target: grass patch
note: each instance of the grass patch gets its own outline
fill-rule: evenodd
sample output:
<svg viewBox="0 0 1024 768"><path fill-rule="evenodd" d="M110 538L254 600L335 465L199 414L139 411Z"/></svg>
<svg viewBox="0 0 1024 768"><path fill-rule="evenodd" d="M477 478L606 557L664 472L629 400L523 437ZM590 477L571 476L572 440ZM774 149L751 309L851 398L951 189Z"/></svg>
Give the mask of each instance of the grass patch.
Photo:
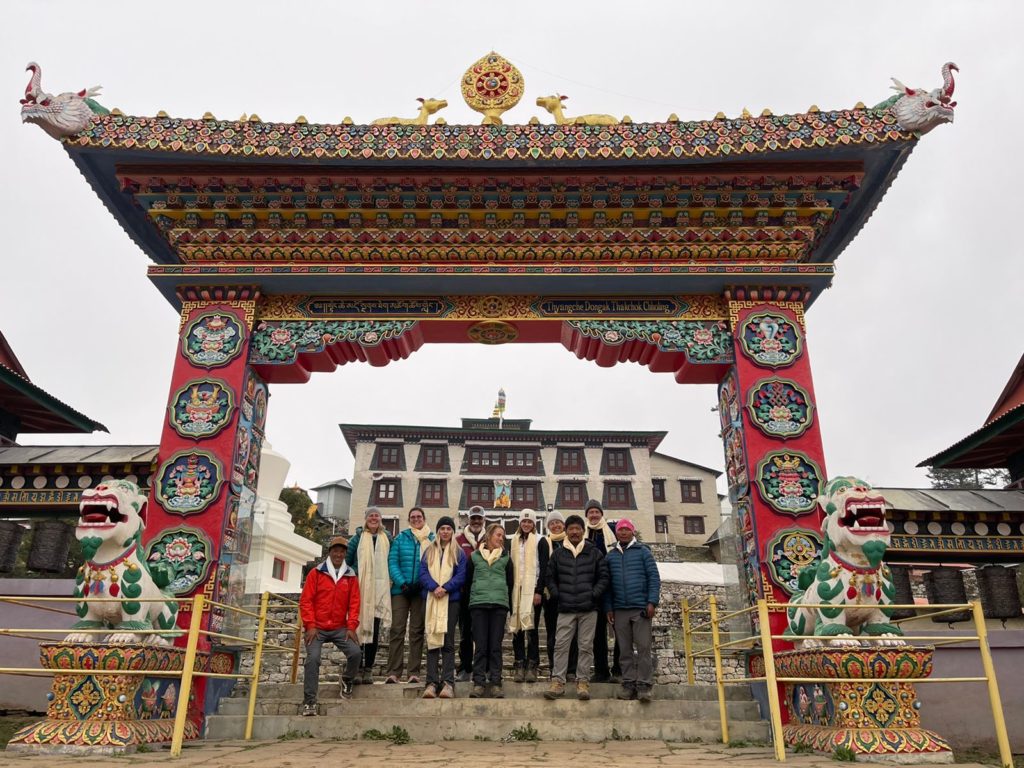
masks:
<svg viewBox="0 0 1024 768"><path fill-rule="evenodd" d="M302 739L310 739L314 738L312 733L307 730L301 731L294 729L292 729L277 737L279 741L286 741Z"/></svg>
<svg viewBox="0 0 1024 768"><path fill-rule="evenodd" d="M833 750L832 757L833 760L844 762L855 762L857 759L856 753L852 750L846 747L838 747Z"/></svg>
<svg viewBox="0 0 1024 768"><path fill-rule="evenodd" d="M795 754L799 754L812 753L813 749L811 745L801 741L794 744L792 750Z"/></svg>
<svg viewBox="0 0 1024 768"><path fill-rule="evenodd" d="M514 729L502 740L506 742L527 742L531 741L535 742L541 740L538 731L532 725L532 723L527 723L525 726L521 726Z"/></svg>
<svg viewBox="0 0 1024 768"><path fill-rule="evenodd" d="M997 766L1000 768L1008 768L1002 764L998 754L974 749L969 749L959 750L954 750L954 761L957 763L978 763L986 765ZM1014 755L1014 759L1013 768L1024 768L1024 755Z"/></svg>
<svg viewBox="0 0 1024 768"><path fill-rule="evenodd" d="M5 747L14 734L20 729L41 719L40 717L31 717L20 715L14 716L0 716L0 747Z"/></svg>
<svg viewBox="0 0 1024 768"><path fill-rule="evenodd" d="M474 737L473 737L475 741L486 741L488 742L492 740L490 736L475 735Z"/></svg>
<svg viewBox="0 0 1024 768"><path fill-rule="evenodd" d="M365 740L389 741L396 745L409 744L412 740L407 730L400 726L395 725L388 731L381 731L377 729L370 729L363 732L361 738Z"/></svg>

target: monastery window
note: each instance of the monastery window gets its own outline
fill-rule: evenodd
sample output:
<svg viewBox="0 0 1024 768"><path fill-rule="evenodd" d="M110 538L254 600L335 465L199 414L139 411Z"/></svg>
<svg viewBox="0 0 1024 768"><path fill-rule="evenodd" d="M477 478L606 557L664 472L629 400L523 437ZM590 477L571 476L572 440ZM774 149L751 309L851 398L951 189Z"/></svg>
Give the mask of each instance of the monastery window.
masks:
<svg viewBox="0 0 1024 768"><path fill-rule="evenodd" d="M402 498L401 481L396 479L375 480L371 496L371 504L379 506L399 507L403 505Z"/></svg>
<svg viewBox="0 0 1024 768"><path fill-rule="evenodd" d="M283 581L287 579L287 562L279 558L274 557L272 565L272 578L276 580Z"/></svg>
<svg viewBox="0 0 1024 768"><path fill-rule="evenodd" d="M681 496L682 503L701 503L702 499L701 492L701 484L699 480L680 480Z"/></svg>
<svg viewBox="0 0 1024 768"><path fill-rule="evenodd" d="M536 474L538 470L538 458L537 453L534 449L520 450L469 449L467 455L465 470L471 473L510 474Z"/></svg>
<svg viewBox="0 0 1024 768"><path fill-rule="evenodd" d="M654 517L655 525L655 533L660 534L668 534L668 516L664 515L657 515Z"/></svg>
<svg viewBox="0 0 1024 768"><path fill-rule="evenodd" d="M586 483L564 482L559 482L555 505L559 509L583 509L587 498Z"/></svg>
<svg viewBox="0 0 1024 768"><path fill-rule="evenodd" d="M446 481L421 480L419 488L418 505L426 507L447 507Z"/></svg>
<svg viewBox="0 0 1024 768"><path fill-rule="evenodd" d="M511 491L511 500L513 509L517 509L532 508L537 509L541 499L539 484L531 483L513 483Z"/></svg>
<svg viewBox="0 0 1024 768"><path fill-rule="evenodd" d="M494 493L494 488L492 483L466 483L466 498L469 506L477 505L488 506L493 505Z"/></svg>
<svg viewBox="0 0 1024 768"><path fill-rule="evenodd" d="M652 494L654 502L666 502L665 479L654 479L652 482Z"/></svg>
<svg viewBox="0 0 1024 768"><path fill-rule="evenodd" d="M416 467L417 471L448 471L449 465L447 446L441 445L422 445L420 451L418 462Z"/></svg>
<svg viewBox="0 0 1024 768"><path fill-rule="evenodd" d="M371 470L387 469L396 469L405 470L404 449L404 445L398 444L378 444L372 461L370 467Z"/></svg>
<svg viewBox="0 0 1024 768"><path fill-rule="evenodd" d="M528 469L531 470L535 467L535 454L531 451L506 451L504 455L504 463L506 468Z"/></svg>
<svg viewBox="0 0 1024 768"><path fill-rule="evenodd" d="M603 452L602 461L601 474L616 474L620 475L629 474L636 474L632 462L629 449L625 448L605 448Z"/></svg>
<svg viewBox="0 0 1024 768"><path fill-rule="evenodd" d="M632 491L631 483L607 482L604 487L604 493L603 506L607 509L636 509L636 506Z"/></svg>
<svg viewBox="0 0 1024 768"><path fill-rule="evenodd" d="M399 518L396 516L384 516L382 519L382 525L391 536L393 538L398 535L400 528Z"/></svg>
<svg viewBox="0 0 1024 768"><path fill-rule="evenodd" d="M556 473L565 474L587 474L587 469L583 448L558 448L556 462Z"/></svg>
<svg viewBox="0 0 1024 768"><path fill-rule="evenodd" d="M471 449L469 452L469 463L471 469L489 468L496 468L501 466L501 455L500 451L492 450Z"/></svg>
<svg viewBox="0 0 1024 768"><path fill-rule="evenodd" d="M703 517L695 516L685 516L683 520L684 524L684 533L692 535L701 535L705 533L705 522Z"/></svg>

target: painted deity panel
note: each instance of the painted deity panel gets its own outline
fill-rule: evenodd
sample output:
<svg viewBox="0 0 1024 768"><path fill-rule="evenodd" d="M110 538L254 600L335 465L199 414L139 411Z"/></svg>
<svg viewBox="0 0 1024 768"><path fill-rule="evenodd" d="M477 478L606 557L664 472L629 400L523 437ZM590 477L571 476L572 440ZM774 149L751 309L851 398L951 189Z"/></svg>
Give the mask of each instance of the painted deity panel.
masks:
<svg viewBox="0 0 1024 768"><path fill-rule="evenodd" d="M806 391L794 382L783 379L765 379L755 385L751 391L747 405L751 422L767 435L784 439L798 436L804 433L812 423L813 415L813 406Z"/></svg>
<svg viewBox="0 0 1024 768"><path fill-rule="evenodd" d="M739 336L740 344L744 354L759 366L775 368L790 366L800 355L802 350L802 333L798 327L784 315L768 312L751 314L742 325Z"/></svg>
<svg viewBox="0 0 1024 768"><path fill-rule="evenodd" d="M194 365L207 368L225 365L242 353L245 333L243 328L233 315L226 313L208 312L191 321L182 336L182 353Z"/></svg>
<svg viewBox="0 0 1024 768"><path fill-rule="evenodd" d="M820 469L816 463L804 454L797 452L774 452L769 454L759 463L756 478L756 483L763 499L776 511L796 517L812 512L815 508L821 485L823 481Z"/></svg>
<svg viewBox="0 0 1024 768"><path fill-rule="evenodd" d="M190 594L194 589L205 581L212 561L213 544L210 538L202 531L196 528L184 526L163 531L159 536L151 540L147 548L147 561L151 563L162 563L168 566L174 575L165 589L176 596L184 596Z"/></svg>
<svg viewBox="0 0 1024 768"><path fill-rule="evenodd" d="M156 498L163 508L169 512L183 515L196 514L210 506L219 494L224 477L222 465L214 455L201 451L182 451L175 454L161 465L156 475Z"/></svg>
<svg viewBox="0 0 1024 768"><path fill-rule="evenodd" d="M175 392L171 400L169 422L172 428L181 436L186 438L201 439L211 437L219 432L230 423L234 409L234 395L229 385L218 379L199 379L190 382Z"/></svg>

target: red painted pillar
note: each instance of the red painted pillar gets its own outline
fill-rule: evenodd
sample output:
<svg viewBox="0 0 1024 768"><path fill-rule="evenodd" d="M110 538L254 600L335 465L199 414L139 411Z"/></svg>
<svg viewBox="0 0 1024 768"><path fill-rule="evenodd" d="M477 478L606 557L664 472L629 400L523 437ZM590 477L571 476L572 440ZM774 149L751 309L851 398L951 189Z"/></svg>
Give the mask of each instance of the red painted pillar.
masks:
<svg viewBox="0 0 1024 768"><path fill-rule="evenodd" d="M728 301L736 362L719 385L719 403L730 497L741 542L742 576L746 577L752 600L761 597L784 603L795 590L800 569L812 562L820 541L817 497L827 480L812 380L802 301ZM783 612L772 615L772 633L780 634L787 626Z"/></svg>
<svg viewBox="0 0 1024 768"><path fill-rule="evenodd" d="M268 398L267 386L247 363L256 305L255 293L244 291L219 291L214 294L184 296L181 323L167 409L160 444L157 470L153 476L146 532L146 556L150 562L164 561L177 575L166 589L181 598L201 592L214 601L241 606L244 596L253 511ZM234 634L232 617L215 606L203 620L202 628ZM191 618L184 604L178 618L179 627L187 627ZM200 681L196 700L202 705L206 688Z"/></svg>

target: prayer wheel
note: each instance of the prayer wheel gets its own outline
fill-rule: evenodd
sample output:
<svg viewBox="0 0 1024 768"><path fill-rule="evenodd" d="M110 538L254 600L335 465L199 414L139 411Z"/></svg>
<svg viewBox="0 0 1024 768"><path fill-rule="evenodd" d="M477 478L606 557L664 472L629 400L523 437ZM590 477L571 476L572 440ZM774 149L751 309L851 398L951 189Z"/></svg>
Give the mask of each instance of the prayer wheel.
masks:
<svg viewBox="0 0 1024 768"><path fill-rule="evenodd" d="M23 526L13 521L5 520L0 520L0 573L7 573L13 570L16 563L18 551L25 531Z"/></svg>
<svg viewBox="0 0 1024 768"><path fill-rule="evenodd" d="M929 604L963 604L968 602L962 572L959 568L940 567L924 573L924 580ZM936 623L953 623L971 620L971 614L969 610L952 613L948 613L932 617L932 621Z"/></svg>
<svg viewBox="0 0 1024 768"><path fill-rule="evenodd" d="M903 565L891 565L890 570L895 590L895 597L893 602L898 605L911 605L915 602L912 590L910 572L910 567ZM895 609L892 614L891 619L900 619L912 617L916 613L912 609Z"/></svg>
<svg viewBox="0 0 1024 768"><path fill-rule="evenodd" d="M976 571L980 596L985 617L997 619L1020 618L1022 611L1022 605L1016 579L1016 568L994 565L990 565Z"/></svg>
<svg viewBox="0 0 1024 768"><path fill-rule="evenodd" d="M34 523L32 542L27 561L28 570L47 573L62 573L67 567L67 561L73 529L70 525L59 520L39 520Z"/></svg>

